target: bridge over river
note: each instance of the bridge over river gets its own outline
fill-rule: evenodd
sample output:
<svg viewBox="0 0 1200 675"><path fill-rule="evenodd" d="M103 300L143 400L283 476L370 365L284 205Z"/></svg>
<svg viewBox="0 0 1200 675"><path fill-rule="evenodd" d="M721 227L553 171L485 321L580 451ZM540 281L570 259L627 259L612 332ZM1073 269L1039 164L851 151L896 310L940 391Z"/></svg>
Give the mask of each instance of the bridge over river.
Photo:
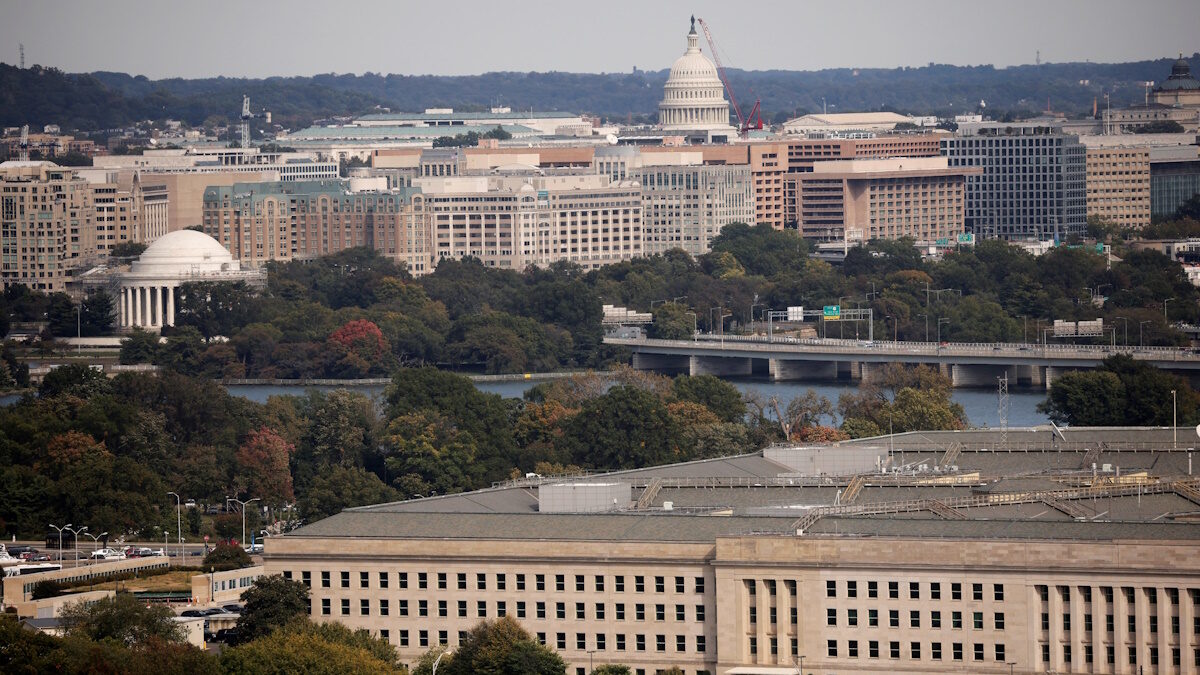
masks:
<svg viewBox="0 0 1200 675"><path fill-rule="evenodd" d="M1148 347L1017 343L958 343L870 341L834 339L806 339L786 337L697 335L693 340L667 340L627 337L604 337L604 344L624 346L633 352L633 368L677 374L731 376L767 375L774 380L869 380L885 363L924 364L934 366L951 379L954 387L993 387L1006 373L1011 386L1047 387L1065 372L1098 367L1105 358L1122 353L1184 377L1195 386L1200 383L1200 352L1174 347Z"/></svg>

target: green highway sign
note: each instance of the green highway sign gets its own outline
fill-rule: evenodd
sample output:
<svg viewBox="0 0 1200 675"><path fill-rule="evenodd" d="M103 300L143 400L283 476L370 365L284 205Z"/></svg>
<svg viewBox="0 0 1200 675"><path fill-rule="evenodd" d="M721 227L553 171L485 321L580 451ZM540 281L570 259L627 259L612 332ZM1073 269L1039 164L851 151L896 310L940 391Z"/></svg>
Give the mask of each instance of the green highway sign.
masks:
<svg viewBox="0 0 1200 675"><path fill-rule="evenodd" d="M823 318L826 320L840 320L840 305L823 306Z"/></svg>

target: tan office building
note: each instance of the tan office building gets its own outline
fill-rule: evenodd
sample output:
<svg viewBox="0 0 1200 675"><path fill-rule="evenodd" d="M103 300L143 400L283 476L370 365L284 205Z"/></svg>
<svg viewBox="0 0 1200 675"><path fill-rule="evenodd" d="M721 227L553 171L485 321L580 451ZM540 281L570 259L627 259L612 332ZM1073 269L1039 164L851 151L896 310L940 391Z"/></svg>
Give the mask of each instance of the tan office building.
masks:
<svg viewBox="0 0 1200 675"><path fill-rule="evenodd" d="M1151 187L1150 150L1146 147L1123 147L1103 146L1095 147L1088 145L1086 152L1086 204L1088 217L1097 217L1122 228L1140 229L1151 223ZM1087 146L1087 136L1083 140Z"/></svg>
<svg viewBox="0 0 1200 675"><path fill-rule="evenodd" d="M479 620L509 615L566 659L571 674L605 663L625 664L641 675L677 667L689 675L778 675L803 673L1200 673L1200 526L1189 519L1200 501L1196 480L1186 476L1187 452L1171 452L1171 429L1099 430L1109 447L1095 452L1085 430L1071 429L1056 451L1034 440L1011 442L999 453L995 433L900 435L892 452L875 439L826 450L774 448L756 454L557 481L532 478L477 492L352 509L266 542L265 573L282 574L311 586L311 617L369 630L392 642L409 665L438 643L455 648ZM883 470L837 471L831 465L852 456L881 462ZM1137 450L1122 444L1122 437L1138 437ZM1115 478L1112 465L1143 468L1129 468ZM1041 435L1009 430L1026 440Z"/></svg>
<svg viewBox="0 0 1200 675"><path fill-rule="evenodd" d="M968 173L980 173L979 169L949 168L945 158L928 158L869 159L816 162L811 172L788 175L784 180L789 183L788 192L796 195L799 229L805 238L823 242L845 241L852 242L910 237L919 242L935 243L939 240L952 240L965 229L965 178Z"/></svg>

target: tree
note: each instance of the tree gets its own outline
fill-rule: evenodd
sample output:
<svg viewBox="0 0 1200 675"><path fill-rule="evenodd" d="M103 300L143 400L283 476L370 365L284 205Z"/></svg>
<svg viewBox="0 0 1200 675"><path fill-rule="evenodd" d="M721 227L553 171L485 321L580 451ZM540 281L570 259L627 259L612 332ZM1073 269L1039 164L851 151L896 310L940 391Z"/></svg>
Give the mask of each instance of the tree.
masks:
<svg viewBox="0 0 1200 675"><path fill-rule="evenodd" d="M593 675L632 675L632 672L629 666L614 664L603 664L596 667L592 672Z"/></svg>
<svg viewBox="0 0 1200 675"><path fill-rule="evenodd" d="M139 327L134 327L121 342L121 346L119 354L119 362L124 365L155 363L158 357L160 335L145 330Z"/></svg>
<svg viewBox="0 0 1200 675"><path fill-rule="evenodd" d="M124 241L113 245L109 251L109 255L110 259L131 259L140 256L146 249L148 245L138 242Z"/></svg>
<svg viewBox="0 0 1200 675"><path fill-rule="evenodd" d="M1136 134L1178 133L1182 133L1186 130L1182 125L1173 120L1156 120L1146 124L1135 127L1131 130Z"/></svg>
<svg viewBox="0 0 1200 675"><path fill-rule="evenodd" d="M1046 401L1037 407L1056 422L1080 426L1170 426L1176 419L1180 424L1193 425L1200 417L1200 396L1182 379L1126 355L1107 357L1099 370L1069 373L1054 382Z"/></svg>
<svg viewBox="0 0 1200 675"><path fill-rule="evenodd" d="M245 490L262 499L264 503L276 507L294 501L293 486L289 463L294 446L286 441L271 429L264 427L250 433L239 448L236 456L240 474Z"/></svg>
<svg viewBox="0 0 1200 675"><path fill-rule="evenodd" d="M309 589L303 582L286 579L278 574L256 578L253 586L245 591L242 596L244 606L237 623L239 641L246 642L265 636L285 626L295 619L307 616L309 612Z"/></svg>
<svg viewBox="0 0 1200 675"><path fill-rule="evenodd" d="M240 545L224 544L219 544L210 550L204 558L202 565L205 569L211 568L217 571L222 571L245 568L253 564L251 557Z"/></svg>
<svg viewBox="0 0 1200 675"><path fill-rule="evenodd" d="M294 620L285 627L259 638L224 651L221 656L222 671L227 675L339 675L343 673L361 673L365 675L399 675L406 672L397 662L394 649L383 640L369 635L365 629L354 630L335 622L315 624L307 620Z"/></svg>
<svg viewBox="0 0 1200 675"><path fill-rule="evenodd" d="M305 522L311 522L337 513L346 508L395 501L403 498L396 490L382 482L376 475L361 468L335 465L317 473L301 493L297 503L300 516Z"/></svg>
<svg viewBox="0 0 1200 675"><path fill-rule="evenodd" d="M460 642L458 649L451 655L442 659L439 670L447 675L562 675L566 668L565 662L551 650L535 641L511 616L491 621L483 621L470 630Z"/></svg>
<svg viewBox="0 0 1200 675"><path fill-rule="evenodd" d="M119 593L111 597L91 602L68 603L62 610L59 619L64 632L70 636L81 636L95 641L112 640L125 646L146 645L155 640L170 642L182 642L184 638L183 630L174 620L175 613L163 605L146 605L131 594Z"/></svg>
<svg viewBox="0 0 1200 675"><path fill-rule="evenodd" d="M712 375L684 376L680 375L672 382L672 394L675 399L681 401L691 401L703 405L715 414L721 421L730 423L743 421L746 414L746 406L738 389L733 385Z"/></svg>
<svg viewBox="0 0 1200 675"><path fill-rule="evenodd" d="M676 430L666 407L660 398L650 392L626 385L612 387L605 395L584 403L581 410L567 425L564 443L570 450L572 462L582 466L611 469L654 466L670 462L676 453Z"/></svg>
<svg viewBox="0 0 1200 675"><path fill-rule="evenodd" d="M673 303L664 303L655 308L652 313L653 321L647 329L647 336L654 339L679 340L692 339L694 326L694 312L690 312L686 306Z"/></svg>
<svg viewBox="0 0 1200 675"><path fill-rule="evenodd" d="M88 293L82 301L79 331L83 337L91 337L108 334L111 330L115 313L112 296L102 289L98 289Z"/></svg>
<svg viewBox="0 0 1200 675"><path fill-rule="evenodd" d="M390 355L390 348L377 325L371 321L359 319L347 323L331 333L327 340L327 344L333 355L334 362L332 375L340 377L361 378L373 373L383 372L386 363L384 359L385 355Z"/></svg>
<svg viewBox="0 0 1200 675"><path fill-rule="evenodd" d="M39 389L39 396L46 397L51 397L63 394L68 394L86 399L108 393L110 389L110 383L108 377L101 371L92 368L85 364L67 364L56 367L45 375Z"/></svg>

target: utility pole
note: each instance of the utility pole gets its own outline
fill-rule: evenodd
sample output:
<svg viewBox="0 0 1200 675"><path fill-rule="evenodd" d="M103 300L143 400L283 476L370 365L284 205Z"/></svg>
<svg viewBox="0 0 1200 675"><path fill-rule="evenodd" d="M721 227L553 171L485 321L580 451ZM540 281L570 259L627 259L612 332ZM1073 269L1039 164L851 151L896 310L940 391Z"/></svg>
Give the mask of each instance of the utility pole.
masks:
<svg viewBox="0 0 1200 675"><path fill-rule="evenodd" d="M1007 448L1008 418L1010 403L1008 387L1008 375L1006 370L1002 377L998 377L998 414L1001 433L1000 444L1002 448Z"/></svg>

